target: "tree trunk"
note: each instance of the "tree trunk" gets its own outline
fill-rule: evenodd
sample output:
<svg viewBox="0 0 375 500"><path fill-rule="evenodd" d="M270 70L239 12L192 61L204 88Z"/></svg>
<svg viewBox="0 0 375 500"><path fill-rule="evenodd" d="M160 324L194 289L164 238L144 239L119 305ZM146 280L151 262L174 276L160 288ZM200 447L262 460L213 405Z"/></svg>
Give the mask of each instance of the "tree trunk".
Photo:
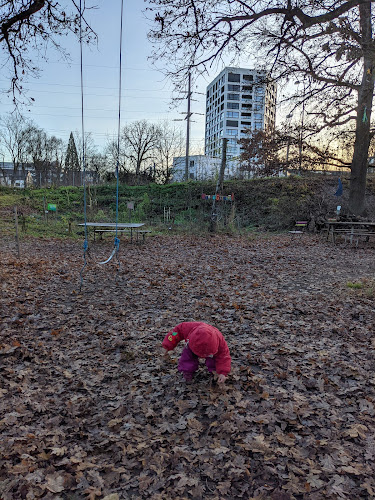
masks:
<svg viewBox="0 0 375 500"><path fill-rule="evenodd" d="M368 161L368 152L370 141L370 126L372 105L374 88L374 65L375 59L372 44L371 7L370 1L359 5L361 31L362 35L363 59L364 63L363 76L360 88L358 94L358 101L355 142L351 170L349 201L349 211L356 215L364 215L366 209L365 196Z"/></svg>

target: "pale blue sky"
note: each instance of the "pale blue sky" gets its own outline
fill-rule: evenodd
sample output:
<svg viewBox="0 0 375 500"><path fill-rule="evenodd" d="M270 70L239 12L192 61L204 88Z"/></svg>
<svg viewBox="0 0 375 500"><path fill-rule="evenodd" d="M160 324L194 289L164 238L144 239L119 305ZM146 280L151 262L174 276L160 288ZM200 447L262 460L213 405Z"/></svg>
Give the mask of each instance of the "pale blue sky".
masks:
<svg viewBox="0 0 375 500"><path fill-rule="evenodd" d="M134 120L146 119L154 123L167 120L181 129L185 136L186 122L176 122L171 120L183 118L187 105L186 100L181 101L178 108L171 107L172 91L172 84L162 73L154 68L150 59L151 53L151 45L147 39L149 25L142 12L147 4L141 0L124 0L123 57L121 122L122 126ZM84 102L85 132L91 132L94 140L100 150L104 149L107 140L117 136L120 18L121 0L87 0L87 4L96 4L99 8L87 14L87 18L99 37L98 46L85 47L83 56L84 68ZM79 42L71 36L61 40L63 46L67 48L71 57L71 64L66 63L57 52L49 51L49 63L35 61L42 69L39 79L30 79L24 86L35 100L32 106L24 108L24 114L51 135L55 135L67 141L71 131L81 131L80 56ZM204 146L204 125L205 99L204 95L207 84L222 70L221 66L215 68L207 78L200 78L193 89L197 92L193 97L192 111L199 114L193 114L191 128L191 154L202 151ZM14 109L10 98L0 95L0 111L1 115ZM9 88L6 74L3 70L0 76L0 88ZM158 61L158 68L168 62ZM249 63L244 65L250 67Z"/></svg>
<svg viewBox="0 0 375 500"><path fill-rule="evenodd" d="M98 46L84 47L83 59L84 65L84 100L85 132L91 132L93 137L99 148L103 148L108 139L117 135L120 23L121 0L89 0L89 3L98 5L98 9L86 15L99 37ZM151 55L151 44L147 41L148 23L142 12L146 4L140 0L125 0L124 5L122 93L121 125L140 119L146 119L153 122L183 118L182 112L186 111L187 101L182 101L177 109L171 109L172 85L164 76L152 66ZM62 44L70 51L71 63L67 64L58 53L50 51L48 64L39 61L42 71L38 79L29 78L24 87L35 101L31 106L23 108L24 115L31 118L35 123L51 135L55 135L67 141L71 131L81 130L80 59L80 49L78 41L73 37L61 39ZM204 132L204 116L194 114L191 132L192 150L203 146ZM13 109L11 97L0 95L0 115L9 112ZM204 113L205 103L203 95L193 95L199 102L192 102L192 111ZM0 78L0 88L7 88L9 83L6 72L2 71ZM185 135L186 122L171 122L180 127ZM202 80L200 92L204 92L207 82Z"/></svg>

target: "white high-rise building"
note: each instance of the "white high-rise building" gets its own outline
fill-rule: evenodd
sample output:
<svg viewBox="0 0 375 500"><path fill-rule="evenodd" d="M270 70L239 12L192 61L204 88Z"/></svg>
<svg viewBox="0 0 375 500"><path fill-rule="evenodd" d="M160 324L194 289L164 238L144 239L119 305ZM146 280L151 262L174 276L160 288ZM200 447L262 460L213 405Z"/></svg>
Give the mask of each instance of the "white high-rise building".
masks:
<svg viewBox="0 0 375 500"><path fill-rule="evenodd" d="M227 138L227 156L228 160L239 158L240 146L237 142L240 138L245 136L245 129L256 130L273 130L275 125L276 109L276 84L269 79L266 71L241 68L227 67L207 86L206 105L205 154L211 157L221 157L222 138Z"/></svg>

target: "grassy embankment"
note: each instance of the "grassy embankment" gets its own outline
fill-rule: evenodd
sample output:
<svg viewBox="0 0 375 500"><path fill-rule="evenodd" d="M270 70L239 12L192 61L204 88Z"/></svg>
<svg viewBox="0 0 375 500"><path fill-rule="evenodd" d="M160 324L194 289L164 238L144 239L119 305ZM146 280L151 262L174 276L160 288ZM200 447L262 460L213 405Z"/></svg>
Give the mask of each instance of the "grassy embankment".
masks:
<svg viewBox="0 0 375 500"><path fill-rule="evenodd" d="M343 178L344 194L340 199L334 196L337 184L337 177L315 175L306 177L272 178L225 182L223 194L228 195L234 192L235 202L221 201L217 203L218 217L218 230L226 234L289 230L297 219L311 220L333 214L337 204L341 204L345 211L348 192L348 181ZM119 192L119 222L128 222L130 218L127 202L133 201L135 210L130 213L132 222L141 221L161 232L172 226L174 231L207 232L211 213L212 201L202 200L201 194L215 194L215 182L189 182L163 186L153 184L146 186L131 186L121 185ZM40 237L80 237L81 228L77 224L84 221L83 188L73 187L61 187L41 189L21 189L0 188L0 229L4 234L14 234L14 205L18 206L20 231L21 235L32 235ZM87 221L106 222L115 220L115 206L116 191L114 185L92 186L86 190ZM374 179L370 178L368 184L368 205L372 207ZM57 212L44 212L49 202L57 205ZM170 214L170 220L165 220L165 210Z"/></svg>

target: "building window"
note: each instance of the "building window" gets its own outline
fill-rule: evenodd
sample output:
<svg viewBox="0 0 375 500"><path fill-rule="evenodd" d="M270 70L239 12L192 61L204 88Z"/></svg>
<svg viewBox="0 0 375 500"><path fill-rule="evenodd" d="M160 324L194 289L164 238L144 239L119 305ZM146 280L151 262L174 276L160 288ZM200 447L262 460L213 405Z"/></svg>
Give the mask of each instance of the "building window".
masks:
<svg viewBox="0 0 375 500"><path fill-rule="evenodd" d="M248 81L253 81L254 77L253 79L253 75L243 75L243 80Z"/></svg>
<svg viewBox="0 0 375 500"><path fill-rule="evenodd" d="M242 106L242 108L251 109L252 109L252 104L243 103Z"/></svg>
<svg viewBox="0 0 375 500"><path fill-rule="evenodd" d="M226 122L226 126L234 127L238 127L238 121L231 120L227 120Z"/></svg>
<svg viewBox="0 0 375 500"><path fill-rule="evenodd" d="M241 125L247 125L251 126L251 122L247 121L241 121Z"/></svg>
<svg viewBox="0 0 375 500"><path fill-rule="evenodd" d="M252 86L243 86L242 90L245 92L252 92Z"/></svg>
<svg viewBox="0 0 375 500"><path fill-rule="evenodd" d="M227 97L227 99L230 100L239 100L239 94L229 94L228 92Z"/></svg>
<svg viewBox="0 0 375 500"><path fill-rule="evenodd" d="M229 118L238 118L239 116L239 112L229 111L227 111L226 116Z"/></svg>
<svg viewBox="0 0 375 500"><path fill-rule="evenodd" d="M252 113L242 112L242 117L251 117L252 115Z"/></svg>
<svg viewBox="0 0 375 500"><path fill-rule="evenodd" d="M243 95L243 99L252 99L252 95L246 94L247 95Z"/></svg>
<svg viewBox="0 0 375 500"><path fill-rule="evenodd" d="M228 81L231 82L240 82L240 74L229 73L228 76Z"/></svg>
<svg viewBox="0 0 375 500"><path fill-rule="evenodd" d="M226 132L227 135L231 135L234 136L238 135L238 131L233 129L227 129Z"/></svg>
<svg viewBox="0 0 375 500"><path fill-rule="evenodd" d="M227 108L230 109L239 109L239 103L227 103Z"/></svg>
<svg viewBox="0 0 375 500"><path fill-rule="evenodd" d="M237 85L228 84L228 91L240 91L240 87L241 86Z"/></svg>

